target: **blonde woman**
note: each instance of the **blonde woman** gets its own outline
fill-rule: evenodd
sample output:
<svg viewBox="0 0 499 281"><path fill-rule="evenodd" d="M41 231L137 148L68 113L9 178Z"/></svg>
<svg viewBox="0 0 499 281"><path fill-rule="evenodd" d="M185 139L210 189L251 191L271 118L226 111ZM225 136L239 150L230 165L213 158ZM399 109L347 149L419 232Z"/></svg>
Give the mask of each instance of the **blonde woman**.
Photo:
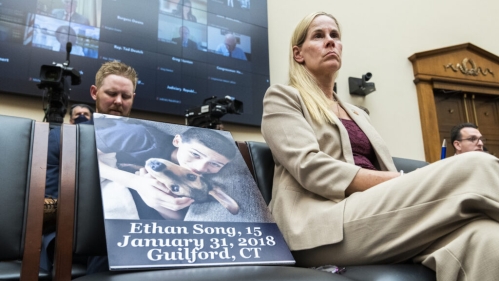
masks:
<svg viewBox="0 0 499 281"><path fill-rule="evenodd" d="M308 15L297 26L291 41L290 56L289 85L272 85L265 94L262 127L263 136L271 149L275 160L273 195L270 208L299 266L374 264L403 262L408 260L422 264L436 271L437 280L494 280L498 277L499 246L499 159L484 153L472 152L446 159L404 175L396 170L386 144L370 123L365 111L341 101L333 89L334 82L342 63L341 31L336 19L331 15L321 12Z"/></svg>

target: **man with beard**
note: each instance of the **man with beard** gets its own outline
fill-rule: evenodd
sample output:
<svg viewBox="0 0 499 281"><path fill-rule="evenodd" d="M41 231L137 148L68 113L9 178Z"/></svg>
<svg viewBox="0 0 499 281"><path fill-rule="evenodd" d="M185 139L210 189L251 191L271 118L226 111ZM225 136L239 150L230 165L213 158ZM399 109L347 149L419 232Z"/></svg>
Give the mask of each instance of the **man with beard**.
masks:
<svg viewBox="0 0 499 281"><path fill-rule="evenodd" d="M99 113L120 116L129 116L130 114L135 94L136 85L138 80L137 74L133 68L121 62L113 61L104 63L98 71L96 75L95 85L92 85L90 89L90 95L96 102L96 112ZM60 147L60 127L56 127L50 131L49 138L49 147L47 168L46 189L45 196L57 198L58 194L59 163ZM81 124L93 124L92 118Z"/></svg>
<svg viewBox="0 0 499 281"><path fill-rule="evenodd" d="M120 62L115 61L104 63L96 74L95 84L90 87L90 95L96 102L96 112L99 113L120 116L129 116L131 111L138 79L136 71L132 67ZM58 198L60 142L61 127L57 126L49 132L49 141L47 165L46 186L45 197ZM52 269L55 232L44 234L40 267L50 272ZM89 120L80 124L93 124L93 118Z"/></svg>

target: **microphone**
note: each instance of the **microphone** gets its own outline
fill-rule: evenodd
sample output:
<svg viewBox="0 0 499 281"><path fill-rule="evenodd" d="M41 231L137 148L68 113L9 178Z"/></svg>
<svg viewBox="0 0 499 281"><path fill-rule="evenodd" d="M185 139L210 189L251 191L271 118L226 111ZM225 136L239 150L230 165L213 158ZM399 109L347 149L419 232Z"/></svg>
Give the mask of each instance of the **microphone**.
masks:
<svg viewBox="0 0 499 281"><path fill-rule="evenodd" d="M66 44L66 60L67 64L65 65L69 65L70 61L70 59L69 59L72 48L72 43L68 41Z"/></svg>
<svg viewBox="0 0 499 281"><path fill-rule="evenodd" d="M66 52L69 53L71 52L72 48L72 43L68 41L66 44Z"/></svg>

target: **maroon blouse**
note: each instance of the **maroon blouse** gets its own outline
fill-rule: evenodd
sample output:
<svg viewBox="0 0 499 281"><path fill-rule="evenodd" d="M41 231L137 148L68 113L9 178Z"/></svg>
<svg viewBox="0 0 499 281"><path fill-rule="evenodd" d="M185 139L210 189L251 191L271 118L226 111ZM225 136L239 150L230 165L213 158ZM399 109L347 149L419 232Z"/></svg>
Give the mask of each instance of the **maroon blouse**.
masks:
<svg viewBox="0 0 499 281"><path fill-rule="evenodd" d="M375 157L374 151L371 144L369 140L365 134L356 123L352 120L340 119L345 127L349 135L355 164L356 165L366 169L377 170L373 164Z"/></svg>

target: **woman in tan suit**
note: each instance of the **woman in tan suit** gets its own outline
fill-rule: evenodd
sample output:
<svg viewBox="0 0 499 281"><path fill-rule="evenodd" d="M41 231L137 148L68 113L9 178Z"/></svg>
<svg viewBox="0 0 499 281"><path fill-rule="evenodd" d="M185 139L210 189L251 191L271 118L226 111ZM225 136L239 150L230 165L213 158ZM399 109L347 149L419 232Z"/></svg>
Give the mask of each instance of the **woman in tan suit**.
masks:
<svg viewBox="0 0 499 281"><path fill-rule="evenodd" d="M384 141L371 125L364 111L352 105L342 102L332 89L341 64L342 45L340 28L335 18L327 13L313 13L304 18L297 27L291 41L289 85L274 85L269 88L264 99L262 134L274 154L275 166L273 197L270 208L299 266L316 266L328 264L345 265L387 263L395 263L410 260L420 263L436 271L438 280L495 280L499 274L499 222L499 159L481 152L472 152L446 159L405 175L397 171Z"/></svg>

